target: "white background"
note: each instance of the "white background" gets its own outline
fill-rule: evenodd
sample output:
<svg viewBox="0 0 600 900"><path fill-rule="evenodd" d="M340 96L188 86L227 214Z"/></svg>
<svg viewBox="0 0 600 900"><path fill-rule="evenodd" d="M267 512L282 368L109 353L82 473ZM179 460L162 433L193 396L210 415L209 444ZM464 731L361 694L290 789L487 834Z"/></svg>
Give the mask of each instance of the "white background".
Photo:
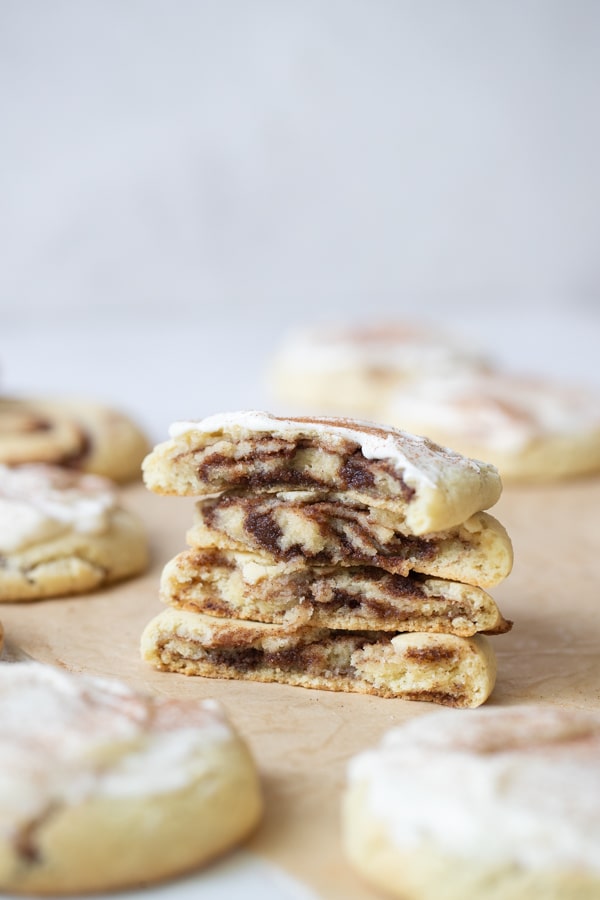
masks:
<svg viewBox="0 0 600 900"><path fill-rule="evenodd" d="M174 418L197 418L226 408L267 407L264 368L285 331L314 321L439 321L519 368L600 384L600 3L587 0L34 0L0 0L0 392L79 394L112 402L133 413L158 441ZM245 895L285 899L302 895L240 856ZM207 899L236 894L228 864L197 881Z"/></svg>
<svg viewBox="0 0 600 900"><path fill-rule="evenodd" d="M0 5L0 249L0 387L6 392L78 392L121 403L160 439L172 419L198 417L220 409L269 405L263 381L265 362L287 328L314 321L441 320L522 368L547 370L572 379L599 379L594 361L600 337L600 5L592 0L480 0L253 0L1 0Z"/></svg>

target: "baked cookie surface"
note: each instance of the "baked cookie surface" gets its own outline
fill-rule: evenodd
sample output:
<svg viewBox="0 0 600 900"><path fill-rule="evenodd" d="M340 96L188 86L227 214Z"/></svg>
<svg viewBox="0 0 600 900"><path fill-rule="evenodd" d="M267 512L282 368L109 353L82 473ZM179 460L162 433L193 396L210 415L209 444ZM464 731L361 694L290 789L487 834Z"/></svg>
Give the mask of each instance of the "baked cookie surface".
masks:
<svg viewBox="0 0 600 900"><path fill-rule="evenodd" d="M367 880L390 895L409 900L530 900L533 896L551 900L591 900L600 896L600 823L597 799L600 794L600 713L532 705L503 708L489 707L464 714L440 712L415 719L388 733L378 748L361 753L350 763L343 812L344 841L349 860Z"/></svg>
<svg viewBox="0 0 600 900"><path fill-rule="evenodd" d="M85 592L140 573L148 563L147 539L142 525L136 516L121 507L113 484L100 476L85 474L50 465L34 464L11 467L0 464L0 601L32 600Z"/></svg>
<svg viewBox="0 0 600 900"><path fill-rule="evenodd" d="M158 445L142 464L146 486L157 493L204 496L236 488L249 492L314 491L343 493L348 499L392 512L407 533L420 534L442 531L460 524L475 513L493 505L501 494L501 483L497 470L489 464L464 457L426 439L394 429L349 419L287 418L254 411L218 414L201 421L175 423L170 430L171 440Z"/></svg>
<svg viewBox="0 0 600 900"><path fill-rule="evenodd" d="M485 702L494 687L496 671L495 657L487 639L480 635L468 638L436 633L392 633L372 631L340 631L328 628L297 627L218 617L168 607L145 627L141 642L141 657L160 669L191 675L285 683L302 687L373 694L378 696L427 701L458 707L473 707Z"/></svg>
<svg viewBox="0 0 600 900"><path fill-rule="evenodd" d="M38 462L58 465L104 476L118 482L125 482L139 478L141 463L149 448L148 440L139 428L130 418L118 411L94 402L65 399L39 398L14 398L0 397L0 463L15 465Z"/></svg>
<svg viewBox="0 0 600 900"><path fill-rule="evenodd" d="M198 867L241 841L255 828L263 805L257 773L248 750L215 702L145 697L116 682L71 674L35 663L0 663L0 890L20 894L75 894L146 885Z"/></svg>

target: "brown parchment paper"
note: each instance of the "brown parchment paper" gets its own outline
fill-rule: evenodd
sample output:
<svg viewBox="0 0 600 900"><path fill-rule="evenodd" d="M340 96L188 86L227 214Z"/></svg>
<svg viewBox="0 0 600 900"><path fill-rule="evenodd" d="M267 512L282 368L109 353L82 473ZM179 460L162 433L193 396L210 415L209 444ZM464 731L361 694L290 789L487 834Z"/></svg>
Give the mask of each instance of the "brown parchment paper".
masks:
<svg viewBox="0 0 600 900"><path fill-rule="evenodd" d="M156 592L163 563L185 547L185 533L192 520L192 500L154 496L138 485L123 491L123 502L145 520L153 549L153 565L145 576L88 596L23 604L0 604L9 652L17 647L38 660L82 672L119 677L135 687L167 695L219 698L252 748L263 778L267 809L264 821L248 848L280 866L326 898L365 900L376 896L345 863L340 842L339 807L348 756L377 742L384 730L408 718L439 708L429 704L305 690L300 688L195 678L157 672L139 660L138 644L142 628L162 607ZM512 632L491 639L498 657L498 682L489 704L504 705L526 702L600 708L600 478L549 486L507 487L493 512L509 530L515 547L515 566L510 578L492 591L504 614L515 622Z"/></svg>

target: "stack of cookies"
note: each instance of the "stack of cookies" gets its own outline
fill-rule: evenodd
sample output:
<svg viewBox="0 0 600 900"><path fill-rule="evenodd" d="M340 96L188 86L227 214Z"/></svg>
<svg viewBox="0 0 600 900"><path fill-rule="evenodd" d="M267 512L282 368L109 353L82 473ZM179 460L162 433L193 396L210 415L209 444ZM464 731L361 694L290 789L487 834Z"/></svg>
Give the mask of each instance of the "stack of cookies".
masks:
<svg viewBox="0 0 600 900"><path fill-rule="evenodd" d="M171 440L157 446L142 465L147 486L157 493L198 497L195 522L188 533L189 548L165 565L160 593L168 608L149 623L142 638L142 656L159 668L192 675L280 682L308 687L432 701L456 707L475 707L487 700L495 681L495 657L485 634L499 634L511 628L485 589L500 582L512 569L511 541L500 523L483 511L498 500L502 485L496 469L405 432L348 419L284 418L256 412L215 415L202 421L177 423L171 428Z"/></svg>

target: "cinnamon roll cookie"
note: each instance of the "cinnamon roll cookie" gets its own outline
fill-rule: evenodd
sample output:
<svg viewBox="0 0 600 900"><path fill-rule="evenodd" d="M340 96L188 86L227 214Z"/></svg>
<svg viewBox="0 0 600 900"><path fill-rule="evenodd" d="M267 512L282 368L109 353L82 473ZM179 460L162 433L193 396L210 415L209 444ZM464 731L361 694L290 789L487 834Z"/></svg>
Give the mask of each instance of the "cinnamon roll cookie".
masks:
<svg viewBox="0 0 600 900"><path fill-rule="evenodd" d="M263 807L256 768L248 750L215 701L176 700L141 695L121 683L80 676L35 663L0 663L0 890L12 894L79 894L148 885L201 866L246 838L257 824Z"/></svg>
<svg viewBox="0 0 600 900"><path fill-rule="evenodd" d="M20 399L0 397L0 463L13 465L36 462L58 465L104 476L118 482L126 482L140 477L140 463L148 450L148 441L140 430L128 417L117 411L92 402L43 398Z"/></svg>
<svg viewBox="0 0 600 900"><path fill-rule="evenodd" d="M349 419L306 418L285 418L261 412L247 411L212 416L201 421L175 423L170 430L171 440L158 445L144 461L143 470L147 486L156 493L205 496L236 488L254 494L294 491L340 492L350 501L384 510L394 516L398 530L417 535L447 530L461 524L472 515L493 505L501 494L501 482L496 469L489 464L466 458L426 439L391 428Z"/></svg>
<svg viewBox="0 0 600 900"><path fill-rule="evenodd" d="M488 708L465 713L444 711L414 719L387 734L378 748L359 754L350 764L343 810L344 843L349 861L365 879L391 896L409 900L529 900L535 896L549 900L596 900L600 895L600 818L597 811L600 792L600 716L599 712L536 706L520 706L505 708Z"/></svg>
<svg viewBox="0 0 600 900"><path fill-rule="evenodd" d="M258 552L271 565L295 569L301 561L314 566L332 565L345 566L370 565L401 575L416 572L488 588L500 583L511 571L513 560L512 544L506 530L495 518L484 512L476 513L459 525L445 531L416 536L403 531L405 524L387 510L355 501L341 493L291 492L263 495L247 495L240 491L229 491L222 495L197 502L194 523L186 536L191 547Z"/></svg>
<svg viewBox="0 0 600 900"><path fill-rule="evenodd" d="M278 624L308 624L312 626L343 630L369 629L398 632L443 632L463 636L471 636L479 632L498 634L509 630L512 624L504 619L491 596L478 587L412 573L408 575L393 574L375 566L344 567L278 563L273 564L256 554L207 548L184 551L166 564L161 577L161 599L170 606L220 616Z"/></svg>
<svg viewBox="0 0 600 900"><path fill-rule="evenodd" d="M141 572L148 563L147 539L142 525L133 514L121 507L112 483L101 477L41 464L11 467L0 464L0 601L32 600L86 592Z"/></svg>
<svg viewBox="0 0 600 900"><path fill-rule="evenodd" d="M467 638L449 634L358 631L271 624L212 616L169 607L150 622L144 631L141 643L142 657L157 668L192 675L289 684L309 688L362 693L413 700L429 701L456 707L476 707L487 699L494 686L496 670L495 656L486 638L479 635Z"/></svg>

